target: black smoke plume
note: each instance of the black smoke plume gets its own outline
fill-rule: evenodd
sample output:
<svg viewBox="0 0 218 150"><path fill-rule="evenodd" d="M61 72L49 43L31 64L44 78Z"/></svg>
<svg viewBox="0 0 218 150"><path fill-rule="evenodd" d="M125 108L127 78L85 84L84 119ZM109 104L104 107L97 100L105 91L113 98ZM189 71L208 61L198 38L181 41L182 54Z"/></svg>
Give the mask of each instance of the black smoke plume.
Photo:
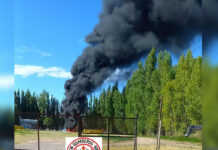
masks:
<svg viewBox="0 0 218 150"><path fill-rule="evenodd" d="M208 50L208 47L213 39L218 37L218 17L217 13L218 7L218 0L204 0L203 3L203 54L206 54Z"/></svg>
<svg viewBox="0 0 218 150"><path fill-rule="evenodd" d="M117 67L124 67L131 64L142 56L147 54L152 47L154 46L158 48L167 48L173 50L173 52L178 54L183 50L188 47L193 38L198 34L201 34L202 10L201 0L103 0L103 12L99 15L100 21L95 27L92 33L91 33L86 37L86 41L89 45L78 58L74 64L71 71L73 78L65 82L65 92L66 98L62 103L64 115L71 115L76 116L82 113L86 107L86 95L102 84L105 79L110 76ZM73 117L69 117L66 124L68 128L73 128L76 123L76 119Z"/></svg>

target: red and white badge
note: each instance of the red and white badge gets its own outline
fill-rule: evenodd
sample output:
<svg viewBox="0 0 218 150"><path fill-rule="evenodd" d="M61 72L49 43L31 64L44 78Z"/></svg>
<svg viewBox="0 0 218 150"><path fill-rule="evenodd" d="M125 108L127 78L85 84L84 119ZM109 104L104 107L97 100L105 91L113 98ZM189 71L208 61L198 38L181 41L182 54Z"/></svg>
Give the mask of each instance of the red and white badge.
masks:
<svg viewBox="0 0 218 150"><path fill-rule="evenodd" d="M79 137L75 138L75 137L70 138L72 137L68 137L64 140L66 140L65 150L102 150L102 138L100 137Z"/></svg>

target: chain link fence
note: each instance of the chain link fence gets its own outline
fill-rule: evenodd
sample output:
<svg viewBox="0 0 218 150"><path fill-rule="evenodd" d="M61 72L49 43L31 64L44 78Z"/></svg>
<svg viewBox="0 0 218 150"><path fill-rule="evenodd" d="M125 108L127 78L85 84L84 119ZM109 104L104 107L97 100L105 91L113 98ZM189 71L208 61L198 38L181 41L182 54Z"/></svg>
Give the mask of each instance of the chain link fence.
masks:
<svg viewBox="0 0 218 150"><path fill-rule="evenodd" d="M72 130L65 128L65 119L69 116L59 115L48 115L25 113L20 113L20 120L19 125L15 125L15 149L21 149L44 150L65 150L65 137L103 137L103 150L115 149L136 150L137 148L137 116L134 118L109 117L86 116L76 117L78 121L76 127Z"/></svg>

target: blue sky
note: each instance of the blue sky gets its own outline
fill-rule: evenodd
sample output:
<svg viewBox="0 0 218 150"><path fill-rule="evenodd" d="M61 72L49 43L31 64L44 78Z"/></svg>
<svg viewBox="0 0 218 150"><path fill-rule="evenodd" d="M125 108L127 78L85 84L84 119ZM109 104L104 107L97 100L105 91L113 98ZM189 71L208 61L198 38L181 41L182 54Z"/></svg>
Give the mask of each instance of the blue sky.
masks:
<svg viewBox="0 0 218 150"><path fill-rule="evenodd" d="M62 100L64 96L64 83L70 76L69 72L73 63L80 54L86 45L84 38L87 34L91 32L98 21L98 17L101 10L101 0L94 0L90 1L84 0L68 0L64 1L56 0L34 0L28 1L20 0L15 2L15 68L21 69L15 73L15 88L24 89L25 91L28 87L33 92L40 93L44 88L60 100ZM32 70L29 76L25 76L25 70Z"/></svg>
<svg viewBox="0 0 218 150"><path fill-rule="evenodd" d="M1 21L0 28L0 34L1 32L0 39L0 98L0 110L2 107L6 107L9 105L13 104L14 99L13 98L13 92L14 78L13 80L14 55L13 50L14 52L13 41L14 40L13 33L13 5L12 0L1 0L0 5L0 20L4 20L5 21Z"/></svg>
<svg viewBox="0 0 218 150"><path fill-rule="evenodd" d="M64 96L64 82L71 77L69 72L73 63L87 45L84 40L85 36L90 33L98 22L98 18L102 8L102 0L63 0L65 1L57 0L20 0L14 1L14 7L15 9L13 14L12 5L9 5L10 1L4 1L9 4L5 7L1 8L0 10L6 11L5 16L0 16L5 18L10 24L0 24L0 30L8 35L4 37L0 37L1 42L8 44L0 46L0 50L5 50L4 55L0 55L0 63L7 62L8 66L2 65L0 75L6 74L8 76L13 73L13 65L15 65L15 89L22 89L24 90L29 89L33 92L39 93L44 89L48 91L61 101ZM200 34L192 42L190 48L192 49L194 57L201 56L202 42ZM13 97L9 93L13 92L13 87L0 90L1 97L4 96L8 103L13 103ZM176 64L178 59L176 56L173 56L173 64ZM119 87L122 88L125 84L124 80ZM102 88L98 88L95 93L98 94ZM14 14L14 32L12 27L13 22L13 15ZM104 87L108 85L108 83L101 86ZM6 43L9 41L13 42L10 44Z"/></svg>
<svg viewBox="0 0 218 150"><path fill-rule="evenodd" d="M213 39L209 45L207 53L204 55L208 58L210 59L208 60L212 60L209 62L213 65L217 65L218 63L218 58L217 60L218 52L218 37L217 37Z"/></svg>

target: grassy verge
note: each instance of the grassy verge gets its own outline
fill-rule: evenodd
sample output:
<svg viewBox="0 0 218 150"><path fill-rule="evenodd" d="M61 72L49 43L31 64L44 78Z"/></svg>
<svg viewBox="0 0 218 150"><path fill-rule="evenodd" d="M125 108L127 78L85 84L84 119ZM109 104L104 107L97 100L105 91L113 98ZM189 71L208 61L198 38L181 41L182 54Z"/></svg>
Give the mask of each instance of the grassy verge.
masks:
<svg viewBox="0 0 218 150"><path fill-rule="evenodd" d="M15 144L20 144L25 143L31 141L36 141L38 136L37 131L38 130L30 130L26 129L24 130L15 130ZM62 141L65 140L65 137L76 137L77 135L77 133L64 132L58 131L50 131L40 130L40 139L43 140L43 139L47 140L45 139L52 140L50 139L54 140L58 140Z"/></svg>
<svg viewBox="0 0 218 150"><path fill-rule="evenodd" d="M117 142L122 141L130 141L134 139L134 138L129 136L123 135L110 134L110 140L113 141ZM83 135L89 137L90 137L94 136L92 137L103 137L103 141L107 141L108 138L104 136L107 136L107 134L86 134L88 135L84 134Z"/></svg>
<svg viewBox="0 0 218 150"><path fill-rule="evenodd" d="M36 132L32 130L15 130L14 134L15 140L15 144L19 144L24 143L31 140L36 140L37 138L37 132Z"/></svg>
<svg viewBox="0 0 218 150"><path fill-rule="evenodd" d="M78 135L78 133L76 132L72 133L70 132L52 131L40 130L40 139L43 140L58 140L62 141L65 140L65 137L77 137ZM15 144L20 144L25 143L29 141L36 141L37 139L38 133L37 135L37 130L30 130L27 129L23 130L15 130ZM124 137L118 136L116 137L110 137L110 141L114 142L127 141L133 140L133 138L129 137ZM103 137L103 141L105 142L107 141L107 137ZM100 135L99 135L98 136L102 136ZM87 136L89 136L88 134ZM98 135L94 135L96 136Z"/></svg>
<svg viewBox="0 0 218 150"><path fill-rule="evenodd" d="M130 141L134 139L131 137L124 137L126 138L122 137L110 137L110 140L116 142L126 141ZM106 141L107 141L108 138L107 137L103 137L103 140Z"/></svg>
<svg viewBox="0 0 218 150"><path fill-rule="evenodd" d="M202 143L202 139L201 139L198 137L191 137L177 136L161 136L161 139L165 140L169 140L183 142L187 142L198 143ZM156 136L140 136L143 137L158 138Z"/></svg>
<svg viewBox="0 0 218 150"><path fill-rule="evenodd" d="M183 137L181 136L177 137L163 136L162 135L161 139L170 140L178 141L185 142L186 142L201 143L203 141L201 139L194 137Z"/></svg>

